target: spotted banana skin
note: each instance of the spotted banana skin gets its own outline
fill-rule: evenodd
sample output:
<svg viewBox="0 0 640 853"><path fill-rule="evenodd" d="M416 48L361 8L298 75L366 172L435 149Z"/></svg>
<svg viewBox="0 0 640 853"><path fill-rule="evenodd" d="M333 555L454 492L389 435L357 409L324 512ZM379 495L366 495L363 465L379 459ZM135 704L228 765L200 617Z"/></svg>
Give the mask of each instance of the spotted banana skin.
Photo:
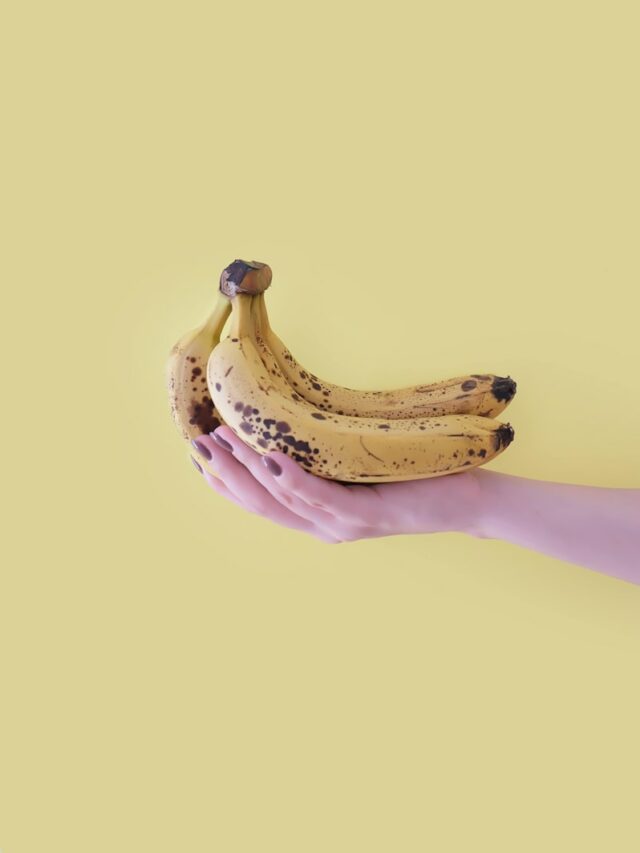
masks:
<svg viewBox="0 0 640 853"><path fill-rule="evenodd" d="M262 455L274 449L287 453L307 470L318 476L347 483L377 483L419 479L460 472L485 464L498 456L513 440L514 432L511 426L487 416L454 413L437 416L416 416L391 419L340 414L307 401L285 378L275 358L265 356L265 340L260 331L258 296L238 292L232 299L231 329L228 336L217 344L208 359L206 379L212 401L221 418L241 440Z"/></svg>
<svg viewBox="0 0 640 853"><path fill-rule="evenodd" d="M285 378L301 397L324 411L353 416L391 419L456 414L472 414L494 418L503 411L515 396L517 384L510 376L503 377L492 374L473 374L455 377L430 384L409 386L390 390L357 390L329 383L302 367L270 326L263 292L258 298L258 320L263 337Z"/></svg>
<svg viewBox="0 0 640 853"><path fill-rule="evenodd" d="M232 311L231 300L219 292L217 301L211 313L205 322L181 336L171 349L166 365L166 382L172 418L181 437L188 443L191 452L191 440L205 433L209 433L224 423L210 395L206 379L207 362L211 353L218 344L225 324ZM207 466L206 460L199 460L202 465ZM207 467L208 473L216 473Z"/></svg>

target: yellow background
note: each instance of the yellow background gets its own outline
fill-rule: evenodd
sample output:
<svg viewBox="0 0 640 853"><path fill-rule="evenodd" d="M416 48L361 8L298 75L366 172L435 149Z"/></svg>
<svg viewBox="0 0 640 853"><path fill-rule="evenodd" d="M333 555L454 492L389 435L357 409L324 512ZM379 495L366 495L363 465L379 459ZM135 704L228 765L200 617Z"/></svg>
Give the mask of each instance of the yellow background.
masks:
<svg viewBox="0 0 640 853"><path fill-rule="evenodd" d="M268 262L275 273L267 302L273 327L307 368L337 383L373 388L428 381L468 372L511 374L519 393L507 412L517 439L490 468L532 478L621 487L640 486L638 343L639 224L638 5L632 2L458 3L128 3L20 3L3 23L3 301L5 558L0 577L0 849L5 853L253 853L257 851L638 851L640 588L511 545L454 534L383 538L332 547L250 515L212 493L194 470L170 419L164 385L164 362L173 342L210 312L221 270L237 257Z"/></svg>

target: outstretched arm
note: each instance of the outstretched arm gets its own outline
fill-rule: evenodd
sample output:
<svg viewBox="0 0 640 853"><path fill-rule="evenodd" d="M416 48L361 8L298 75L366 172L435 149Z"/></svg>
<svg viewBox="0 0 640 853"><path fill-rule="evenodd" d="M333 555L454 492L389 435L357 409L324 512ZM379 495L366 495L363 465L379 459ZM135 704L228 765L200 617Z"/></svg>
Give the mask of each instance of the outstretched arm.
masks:
<svg viewBox="0 0 640 853"><path fill-rule="evenodd" d="M243 443L226 424L194 442L197 451L217 473L217 478L203 470L194 457L197 467L214 491L248 511L331 544L392 535L461 532L479 538L500 539L640 585L640 489L616 489L540 481L508 475L481 467L443 477L369 485L345 485L312 475L285 453L274 451L263 457Z"/></svg>
<svg viewBox="0 0 640 853"><path fill-rule="evenodd" d="M481 538L500 539L640 585L640 489L607 488L541 481L513 476L486 469L479 469L473 472L480 486L477 518L467 532Z"/></svg>

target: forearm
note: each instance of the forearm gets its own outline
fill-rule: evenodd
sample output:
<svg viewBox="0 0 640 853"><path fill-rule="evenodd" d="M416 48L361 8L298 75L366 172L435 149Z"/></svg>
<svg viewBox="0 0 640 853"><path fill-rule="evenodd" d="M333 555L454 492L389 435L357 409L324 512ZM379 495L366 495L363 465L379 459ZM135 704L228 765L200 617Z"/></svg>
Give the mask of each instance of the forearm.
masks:
<svg viewBox="0 0 640 853"><path fill-rule="evenodd" d="M540 481L508 475L486 469L478 469L475 473L479 486L479 507L476 524L468 532L481 538L500 539L640 585L640 489L616 489Z"/></svg>

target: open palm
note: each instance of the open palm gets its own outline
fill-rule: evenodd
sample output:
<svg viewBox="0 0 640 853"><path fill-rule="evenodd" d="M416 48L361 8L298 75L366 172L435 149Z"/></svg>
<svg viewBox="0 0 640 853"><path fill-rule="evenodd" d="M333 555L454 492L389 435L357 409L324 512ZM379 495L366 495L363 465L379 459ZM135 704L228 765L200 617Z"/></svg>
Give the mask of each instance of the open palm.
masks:
<svg viewBox="0 0 640 853"><path fill-rule="evenodd" d="M265 517L280 525L308 533L320 540L331 544L390 535L457 531L467 531L479 504L479 481L474 470L434 478L378 484L344 484L311 474L285 453L276 450L264 456L247 446L225 425L193 441L195 448L219 475L214 477L195 463L212 489L249 512Z"/></svg>

